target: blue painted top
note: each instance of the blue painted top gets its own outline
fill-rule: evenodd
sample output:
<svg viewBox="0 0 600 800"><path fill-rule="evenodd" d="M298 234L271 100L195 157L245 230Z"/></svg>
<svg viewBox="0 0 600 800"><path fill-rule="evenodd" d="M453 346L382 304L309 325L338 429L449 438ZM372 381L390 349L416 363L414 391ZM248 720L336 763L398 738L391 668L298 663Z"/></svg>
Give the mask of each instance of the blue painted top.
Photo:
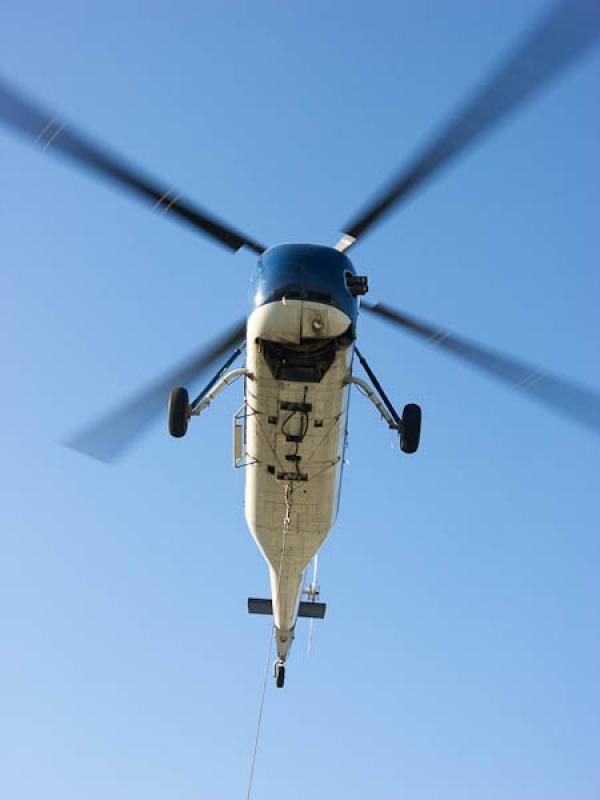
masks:
<svg viewBox="0 0 600 800"><path fill-rule="evenodd" d="M250 281L250 292L254 308L282 298L312 300L328 304L340 309L355 323L357 315L357 302L347 289L345 279L347 274L355 275L354 267L347 256L333 248L319 245L305 244L285 244L272 247L263 253L258 260Z"/></svg>

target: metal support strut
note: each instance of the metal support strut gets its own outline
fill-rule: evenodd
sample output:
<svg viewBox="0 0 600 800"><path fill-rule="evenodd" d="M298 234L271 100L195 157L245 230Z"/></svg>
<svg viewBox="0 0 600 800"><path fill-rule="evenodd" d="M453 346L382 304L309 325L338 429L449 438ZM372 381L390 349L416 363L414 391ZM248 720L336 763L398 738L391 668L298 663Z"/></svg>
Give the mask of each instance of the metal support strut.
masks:
<svg viewBox="0 0 600 800"><path fill-rule="evenodd" d="M395 421L385 407L375 391L371 388L367 382L350 374L343 380L347 384L357 385L363 391L366 396L373 404L387 423L390 429L397 430L402 430L402 420Z"/></svg>
<svg viewBox="0 0 600 800"><path fill-rule="evenodd" d="M358 358L365 371L370 379L394 421L396 429L401 430L402 426L402 421L377 378L370 367L368 363L357 347L355 346L355 351Z"/></svg>
<svg viewBox="0 0 600 800"><path fill-rule="evenodd" d="M351 375L345 377L345 383L357 385L375 406L391 429L398 431L400 439L400 448L404 453L413 454L418 450L420 440L422 412L420 407L414 403L410 403L404 406L402 417L399 416L366 360L355 346L357 356L375 388L375 390L364 381Z"/></svg>
<svg viewBox="0 0 600 800"><path fill-rule="evenodd" d="M190 416L199 416L212 402L219 393L227 386L242 376L252 380L254 376L252 372L245 368L238 368L228 373L209 391L199 397L191 407Z"/></svg>
<svg viewBox="0 0 600 800"><path fill-rule="evenodd" d="M191 412L193 413L196 408L203 399L239 356L245 347L245 341L237 347L225 363L202 390L190 405Z"/></svg>

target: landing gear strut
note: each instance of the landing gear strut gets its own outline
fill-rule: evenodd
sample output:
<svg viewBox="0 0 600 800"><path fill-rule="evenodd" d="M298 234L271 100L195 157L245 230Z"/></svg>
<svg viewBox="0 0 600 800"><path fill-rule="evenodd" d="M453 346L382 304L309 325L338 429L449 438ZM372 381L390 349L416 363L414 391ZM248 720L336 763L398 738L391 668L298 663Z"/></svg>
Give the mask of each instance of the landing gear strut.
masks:
<svg viewBox="0 0 600 800"><path fill-rule="evenodd" d="M283 688L285 680L285 666L283 661L277 660L274 665L274 671L275 683L277 688Z"/></svg>
<svg viewBox="0 0 600 800"><path fill-rule="evenodd" d="M174 437L181 438L186 434L190 418L198 415L209 406L219 392L233 381L242 376L252 379L251 373L244 368L234 370L225 374L233 362L241 353L244 345L240 344L234 351L219 371L209 382L198 396L190 403L188 390L182 387L173 389L170 394L168 409L168 425L170 434Z"/></svg>
<svg viewBox="0 0 600 800"><path fill-rule="evenodd" d="M362 365L379 395L364 381L351 375L346 379L346 383L353 383L359 386L379 411L391 429L398 431L400 435L400 448L404 453L412 454L417 451L420 441L422 410L417 404L411 403L404 406L402 417L399 416L375 375L366 360L355 345L355 352Z"/></svg>

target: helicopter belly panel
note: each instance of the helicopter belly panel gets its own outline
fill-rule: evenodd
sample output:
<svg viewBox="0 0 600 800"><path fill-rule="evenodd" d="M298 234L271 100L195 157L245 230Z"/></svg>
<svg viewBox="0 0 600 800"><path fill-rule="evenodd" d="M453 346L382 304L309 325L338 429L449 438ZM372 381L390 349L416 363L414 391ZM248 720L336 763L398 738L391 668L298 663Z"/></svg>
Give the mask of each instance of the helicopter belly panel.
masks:
<svg viewBox="0 0 600 800"><path fill-rule="evenodd" d="M264 355L262 344L267 330L270 341L275 334L280 342L300 342L303 327L311 326L316 318L327 329L330 339L348 329L350 321L343 313L329 306L299 301L262 306L249 318L247 344L247 367L254 376L246 384L246 450L250 463L246 468L245 512L249 527L270 568L275 623L277 627L292 628L304 569L326 538L336 518L346 432L348 385L344 382L351 369L352 347L347 343L338 347L332 362L319 382L275 379Z"/></svg>

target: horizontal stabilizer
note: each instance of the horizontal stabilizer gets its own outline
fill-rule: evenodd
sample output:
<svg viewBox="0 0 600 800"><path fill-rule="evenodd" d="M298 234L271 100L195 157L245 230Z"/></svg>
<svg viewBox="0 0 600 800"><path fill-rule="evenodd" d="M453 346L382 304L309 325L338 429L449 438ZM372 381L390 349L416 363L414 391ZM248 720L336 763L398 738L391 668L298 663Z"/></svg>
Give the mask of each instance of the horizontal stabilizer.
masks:
<svg viewBox="0 0 600 800"><path fill-rule="evenodd" d="M318 619L323 619L326 611L326 604L318 602L303 602L299 603L298 617ZM272 600L269 598L248 598L248 613L253 614L272 615Z"/></svg>
<svg viewBox="0 0 600 800"><path fill-rule="evenodd" d="M324 603L308 601L304 601L299 604L298 616L307 618L322 619L324 618L326 610L326 604Z"/></svg>
<svg viewBox="0 0 600 800"><path fill-rule="evenodd" d="M248 613L255 614L272 615L272 601L270 598L266 599L256 598L248 598Z"/></svg>

